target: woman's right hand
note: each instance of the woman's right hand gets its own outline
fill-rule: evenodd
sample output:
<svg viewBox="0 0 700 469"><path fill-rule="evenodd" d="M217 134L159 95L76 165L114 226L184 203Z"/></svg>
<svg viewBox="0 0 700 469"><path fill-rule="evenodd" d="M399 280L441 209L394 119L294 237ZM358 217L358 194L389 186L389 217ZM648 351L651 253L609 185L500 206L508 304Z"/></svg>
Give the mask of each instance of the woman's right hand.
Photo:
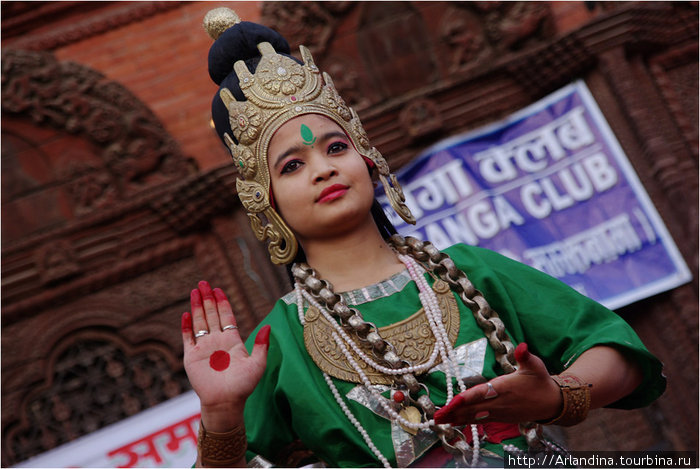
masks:
<svg viewBox="0 0 700 469"><path fill-rule="evenodd" d="M230 305L223 291L217 287L214 291L206 281L200 281L197 289L191 290L191 314L187 312L182 315L182 329L184 349L184 366L190 382L201 402L202 422L209 431L225 432L243 423L243 407L248 396L253 392L265 369L269 340L270 326L265 326L258 332L251 355L247 352L236 325L236 321ZM208 330L207 334L195 338L196 333Z"/></svg>

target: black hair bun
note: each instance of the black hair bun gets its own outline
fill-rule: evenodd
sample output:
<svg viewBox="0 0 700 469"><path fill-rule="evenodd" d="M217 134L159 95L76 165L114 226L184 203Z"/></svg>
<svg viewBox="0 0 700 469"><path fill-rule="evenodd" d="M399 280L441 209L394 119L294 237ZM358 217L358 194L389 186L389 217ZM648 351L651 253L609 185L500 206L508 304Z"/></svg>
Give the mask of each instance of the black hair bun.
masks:
<svg viewBox="0 0 700 469"><path fill-rule="evenodd" d="M221 85L224 79L233 72L233 66L239 59L248 62L252 59L259 59L260 55L257 45L262 42L269 42L278 53L289 54L290 50L289 44L283 36L268 27L255 23L243 21L229 28L220 35L209 50L208 63L210 77L217 85Z"/></svg>
<svg viewBox="0 0 700 469"><path fill-rule="evenodd" d="M290 55L290 46L284 37L275 31L267 27L256 23L243 21L232 26L219 35L209 50L208 61L209 74L212 80L220 87L212 101L212 118L217 133L224 144L224 134L226 133L235 141L229 122L228 110L219 96L219 91L223 88L227 88L233 95L238 102L247 100L240 88L238 77L233 68L234 64L239 60L243 60L250 72L254 74L261 57L257 45L262 42L267 42L271 44L277 53L291 58L299 63L303 63Z"/></svg>

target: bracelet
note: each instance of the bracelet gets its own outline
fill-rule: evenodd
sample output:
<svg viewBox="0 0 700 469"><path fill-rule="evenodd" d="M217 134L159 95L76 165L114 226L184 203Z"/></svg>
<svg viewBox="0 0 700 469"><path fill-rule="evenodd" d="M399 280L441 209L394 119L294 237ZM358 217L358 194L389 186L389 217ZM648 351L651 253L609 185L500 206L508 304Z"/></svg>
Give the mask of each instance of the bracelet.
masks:
<svg viewBox="0 0 700 469"><path fill-rule="evenodd" d="M240 458L244 456L247 448L247 441L244 424L228 432L220 433L216 432L206 431L203 424L200 419L198 439L198 451L201 457L201 462L204 467L232 467Z"/></svg>
<svg viewBox="0 0 700 469"><path fill-rule="evenodd" d="M561 413L553 419L546 422L539 422L545 425L550 425L554 424L562 426L570 426L575 425L586 419L590 406L590 390L591 384L586 383L578 377L571 375L552 375L551 378L558 384L563 400L563 407Z"/></svg>

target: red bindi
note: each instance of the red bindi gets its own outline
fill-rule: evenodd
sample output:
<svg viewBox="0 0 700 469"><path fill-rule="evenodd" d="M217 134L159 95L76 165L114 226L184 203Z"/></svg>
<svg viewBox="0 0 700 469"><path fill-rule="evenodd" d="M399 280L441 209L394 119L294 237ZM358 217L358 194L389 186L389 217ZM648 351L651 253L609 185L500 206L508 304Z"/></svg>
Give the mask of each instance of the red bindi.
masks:
<svg viewBox="0 0 700 469"><path fill-rule="evenodd" d="M222 350L218 350L213 353L210 357L210 367L216 371L223 371L229 367L230 361L230 356L227 352Z"/></svg>

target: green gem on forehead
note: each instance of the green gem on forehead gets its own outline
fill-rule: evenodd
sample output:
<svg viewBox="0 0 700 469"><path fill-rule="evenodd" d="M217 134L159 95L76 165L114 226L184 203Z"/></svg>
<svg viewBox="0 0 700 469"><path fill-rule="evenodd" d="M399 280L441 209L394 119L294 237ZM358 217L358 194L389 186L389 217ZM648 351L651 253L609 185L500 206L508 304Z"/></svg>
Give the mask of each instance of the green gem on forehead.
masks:
<svg viewBox="0 0 700 469"><path fill-rule="evenodd" d="M310 128L304 124L302 124L300 130L301 136L305 145L312 145L315 143L316 139L313 134Z"/></svg>

